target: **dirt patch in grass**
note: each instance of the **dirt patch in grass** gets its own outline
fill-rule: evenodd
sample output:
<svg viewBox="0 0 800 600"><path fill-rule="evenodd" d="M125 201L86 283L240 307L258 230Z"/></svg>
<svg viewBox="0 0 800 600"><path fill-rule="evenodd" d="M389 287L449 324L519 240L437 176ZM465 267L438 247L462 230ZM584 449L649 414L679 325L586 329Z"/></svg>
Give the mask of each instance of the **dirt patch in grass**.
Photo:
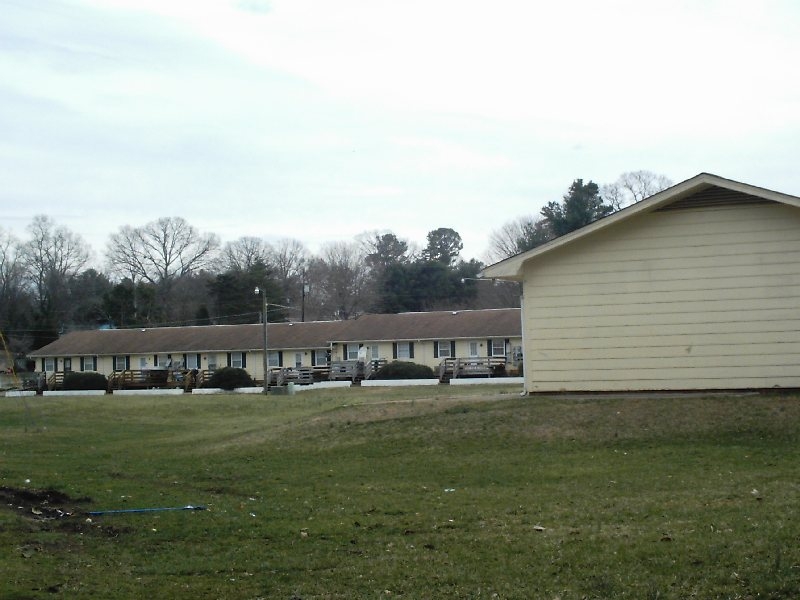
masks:
<svg viewBox="0 0 800 600"><path fill-rule="evenodd" d="M122 528L95 522L91 518L87 518L86 506L93 501L88 497L74 498L55 489L38 490L0 486L0 507L16 513L31 525L29 531L56 531L63 534L73 534L82 535L91 533L113 538L129 532L130 528ZM21 546L20 551L27 557L34 551L42 551L41 545L28 545ZM60 543L70 547L70 542L64 541Z"/></svg>
<svg viewBox="0 0 800 600"><path fill-rule="evenodd" d="M78 498L73 498L68 495L53 489L41 490L16 488L0 486L0 502L8 508L29 519L40 521L62 520L82 512L80 505L91 503L91 498L86 497Z"/></svg>

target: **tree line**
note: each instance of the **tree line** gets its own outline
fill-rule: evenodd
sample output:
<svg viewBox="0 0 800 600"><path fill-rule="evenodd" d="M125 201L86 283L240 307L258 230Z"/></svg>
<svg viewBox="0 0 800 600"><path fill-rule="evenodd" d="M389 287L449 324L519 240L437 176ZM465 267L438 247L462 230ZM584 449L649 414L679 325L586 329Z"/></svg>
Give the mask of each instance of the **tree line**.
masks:
<svg viewBox="0 0 800 600"><path fill-rule="evenodd" d="M334 242L323 245L317 254L310 253L300 240L286 238L272 244L259 237L244 237L222 245L216 235L200 232L182 217L163 217L139 227L124 226L108 237L104 271L89 266L91 251L83 238L41 214L28 225L28 239L22 242L0 227L0 330L16 355L42 346L66 331L85 328L226 324L257 322L262 318L262 296L253 293L256 287L263 291L270 306L269 321L350 319L366 312L404 312L464 306L477 297L474 286L464 283L484 266L476 260L460 260L461 238L455 230L441 227L428 233L426 247L417 250L391 232L365 232L351 242Z"/></svg>
<svg viewBox="0 0 800 600"><path fill-rule="evenodd" d="M496 262L508 257L530 250L536 247L655 194L671 186L672 182L665 176L644 170L622 173L615 182L601 186L591 181L584 184L582 179L575 179L560 202L551 201L543 207L538 216L520 216L508 222L490 234L487 258L490 262Z"/></svg>
<svg viewBox="0 0 800 600"><path fill-rule="evenodd" d="M270 306L269 321L350 319L366 312L381 313L518 306L519 294L516 284L480 285L474 280L485 263L460 258L463 243L457 231L443 227L428 232L425 247L418 248L389 231L364 232L352 241L326 243L313 255L298 239L286 238L272 244L258 237L244 237L223 245L214 233L202 233L181 217L164 217L137 227L125 225L108 237L103 271L90 267L91 249L81 237L47 216L39 215L28 225L28 240L20 240L0 227L0 329L13 353L20 355L50 342L68 330L107 327L141 327L249 323L261 320L262 298L253 292L256 287L263 291ZM643 184L626 188L620 181L601 190L595 183L576 179L560 202L549 202L537 217L517 218L491 234L488 260L494 261L522 252L591 222L669 184L667 180L646 172L636 172Z"/></svg>

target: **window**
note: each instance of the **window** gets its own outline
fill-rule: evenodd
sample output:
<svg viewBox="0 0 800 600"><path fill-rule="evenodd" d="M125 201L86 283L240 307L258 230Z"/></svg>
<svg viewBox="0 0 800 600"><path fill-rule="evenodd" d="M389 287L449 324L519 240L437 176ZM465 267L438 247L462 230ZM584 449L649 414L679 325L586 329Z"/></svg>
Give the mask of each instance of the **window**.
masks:
<svg viewBox="0 0 800 600"><path fill-rule="evenodd" d="M143 357L139 357L139 368L140 370L145 369L148 367L147 357L141 356Z"/></svg>
<svg viewBox="0 0 800 600"><path fill-rule="evenodd" d="M471 341L469 344L469 356L472 357L478 357L479 355L479 345L477 341Z"/></svg>
<svg viewBox="0 0 800 600"><path fill-rule="evenodd" d="M344 352L345 360L359 360L359 351L361 348L362 344L346 344Z"/></svg>
<svg viewBox="0 0 800 600"><path fill-rule="evenodd" d="M200 355L196 354L187 354L185 360L185 368L190 369L200 369Z"/></svg>
<svg viewBox="0 0 800 600"><path fill-rule="evenodd" d="M438 353L438 358L447 358L451 357L451 343L448 341L437 341Z"/></svg>
<svg viewBox="0 0 800 600"><path fill-rule="evenodd" d="M129 364L129 359L125 356L114 356L114 371L123 371L127 369Z"/></svg>
<svg viewBox="0 0 800 600"><path fill-rule="evenodd" d="M154 366L161 367L167 367L171 366L171 355L160 354L154 356Z"/></svg>
<svg viewBox="0 0 800 600"><path fill-rule="evenodd" d="M392 345L392 359L414 359L414 342L394 342Z"/></svg>
<svg viewBox="0 0 800 600"><path fill-rule="evenodd" d="M51 358L45 358L44 361L44 371L49 372L53 372L57 369L56 368L55 358L49 357Z"/></svg>
<svg viewBox="0 0 800 600"><path fill-rule="evenodd" d="M243 352L230 352L230 366L236 368L243 368Z"/></svg>
<svg viewBox="0 0 800 600"><path fill-rule="evenodd" d="M81 369L83 371L97 371L97 356L88 356L82 358L81 361L82 366Z"/></svg>
<svg viewBox="0 0 800 600"><path fill-rule="evenodd" d="M371 346L370 351L371 349L371 355L370 355L372 360L379 360L380 356L379 355L379 345L376 343Z"/></svg>
<svg viewBox="0 0 800 600"><path fill-rule="evenodd" d="M278 351L269 351L268 354L268 367L280 367L280 357Z"/></svg>
<svg viewBox="0 0 800 600"><path fill-rule="evenodd" d="M489 356L506 356L506 344L504 339L500 338L496 338L491 340L490 352Z"/></svg>
<svg viewBox="0 0 800 600"><path fill-rule="evenodd" d="M217 355L209 355L208 358L208 370L213 371L217 369Z"/></svg>
<svg viewBox="0 0 800 600"><path fill-rule="evenodd" d="M326 351L321 350L317 350L313 352L313 362L314 366L326 366L328 362L328 355Z"/></svg>
<svg viewBox="0 0 800 600"><path fill-rule="evenodd" d="M410 359L410 342L398 342L396 347L397 349L397 359Z"/></svg>

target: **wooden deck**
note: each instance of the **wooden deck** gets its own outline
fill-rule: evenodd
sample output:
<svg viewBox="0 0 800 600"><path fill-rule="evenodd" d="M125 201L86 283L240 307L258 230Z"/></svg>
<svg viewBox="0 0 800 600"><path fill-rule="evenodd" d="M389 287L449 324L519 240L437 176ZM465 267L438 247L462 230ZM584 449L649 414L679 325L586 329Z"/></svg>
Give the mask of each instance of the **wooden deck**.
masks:
<svg viewBox="0 0 800 600"><path fill-rule="evenodd" d="M108 377L108 391L134 389L172 389L179 388L189 392L196 387L200 387L210 376L210 371L187 370L175 371L164 369L147 369L143 370L132 370L116 371Z"/></svg>
<svg viewBox="0 0 800 600"><path fill-rule="evenodd" d="M439 382L448 384L451 379L458 378L481 377L493 377L505 375L506 365L506 361L505 357L472 357L468 358L446 358L441 361L439 367Z"/></svg>
<svg viewBox="0 0 800 600"><path fill-rule="evenodd" d="M374 379L377 372L380 368L388 362L384 359L378 359L374 360L366 361L353 360L331 361L329 379L332 381L348 380L357 385L364 380Z"/></svg>

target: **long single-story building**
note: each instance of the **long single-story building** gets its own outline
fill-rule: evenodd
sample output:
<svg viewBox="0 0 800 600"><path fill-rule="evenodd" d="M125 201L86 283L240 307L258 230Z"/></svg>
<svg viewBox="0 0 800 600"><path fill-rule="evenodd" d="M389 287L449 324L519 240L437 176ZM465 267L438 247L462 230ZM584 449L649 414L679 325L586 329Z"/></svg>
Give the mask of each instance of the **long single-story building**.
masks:
<svg viewBox="0 0 800 600"><path fill-rule="evenodd" d="M520 308L444 311L392 314L368 314L346 321L267 323L268 363L270 368L326 366L331 360L395 360L413 362L436 368L444 358L503 357L511 366L522 357ZM72 332L29 354L48 376L56 372L94 371L109 375L116 371L152 369L158 367L210 370L226 366L245 368L254 379L263 380L263 324L231 325L91 330Z"/></svg>
<svg viewBox="0 0 800 600"><path fill-rule="evenodd" d="M482 276L523 282L522 324L525 390L530 393L554 392L800 388L800 198L703 173L584 227L536 248L485 268Z"/></svg>

